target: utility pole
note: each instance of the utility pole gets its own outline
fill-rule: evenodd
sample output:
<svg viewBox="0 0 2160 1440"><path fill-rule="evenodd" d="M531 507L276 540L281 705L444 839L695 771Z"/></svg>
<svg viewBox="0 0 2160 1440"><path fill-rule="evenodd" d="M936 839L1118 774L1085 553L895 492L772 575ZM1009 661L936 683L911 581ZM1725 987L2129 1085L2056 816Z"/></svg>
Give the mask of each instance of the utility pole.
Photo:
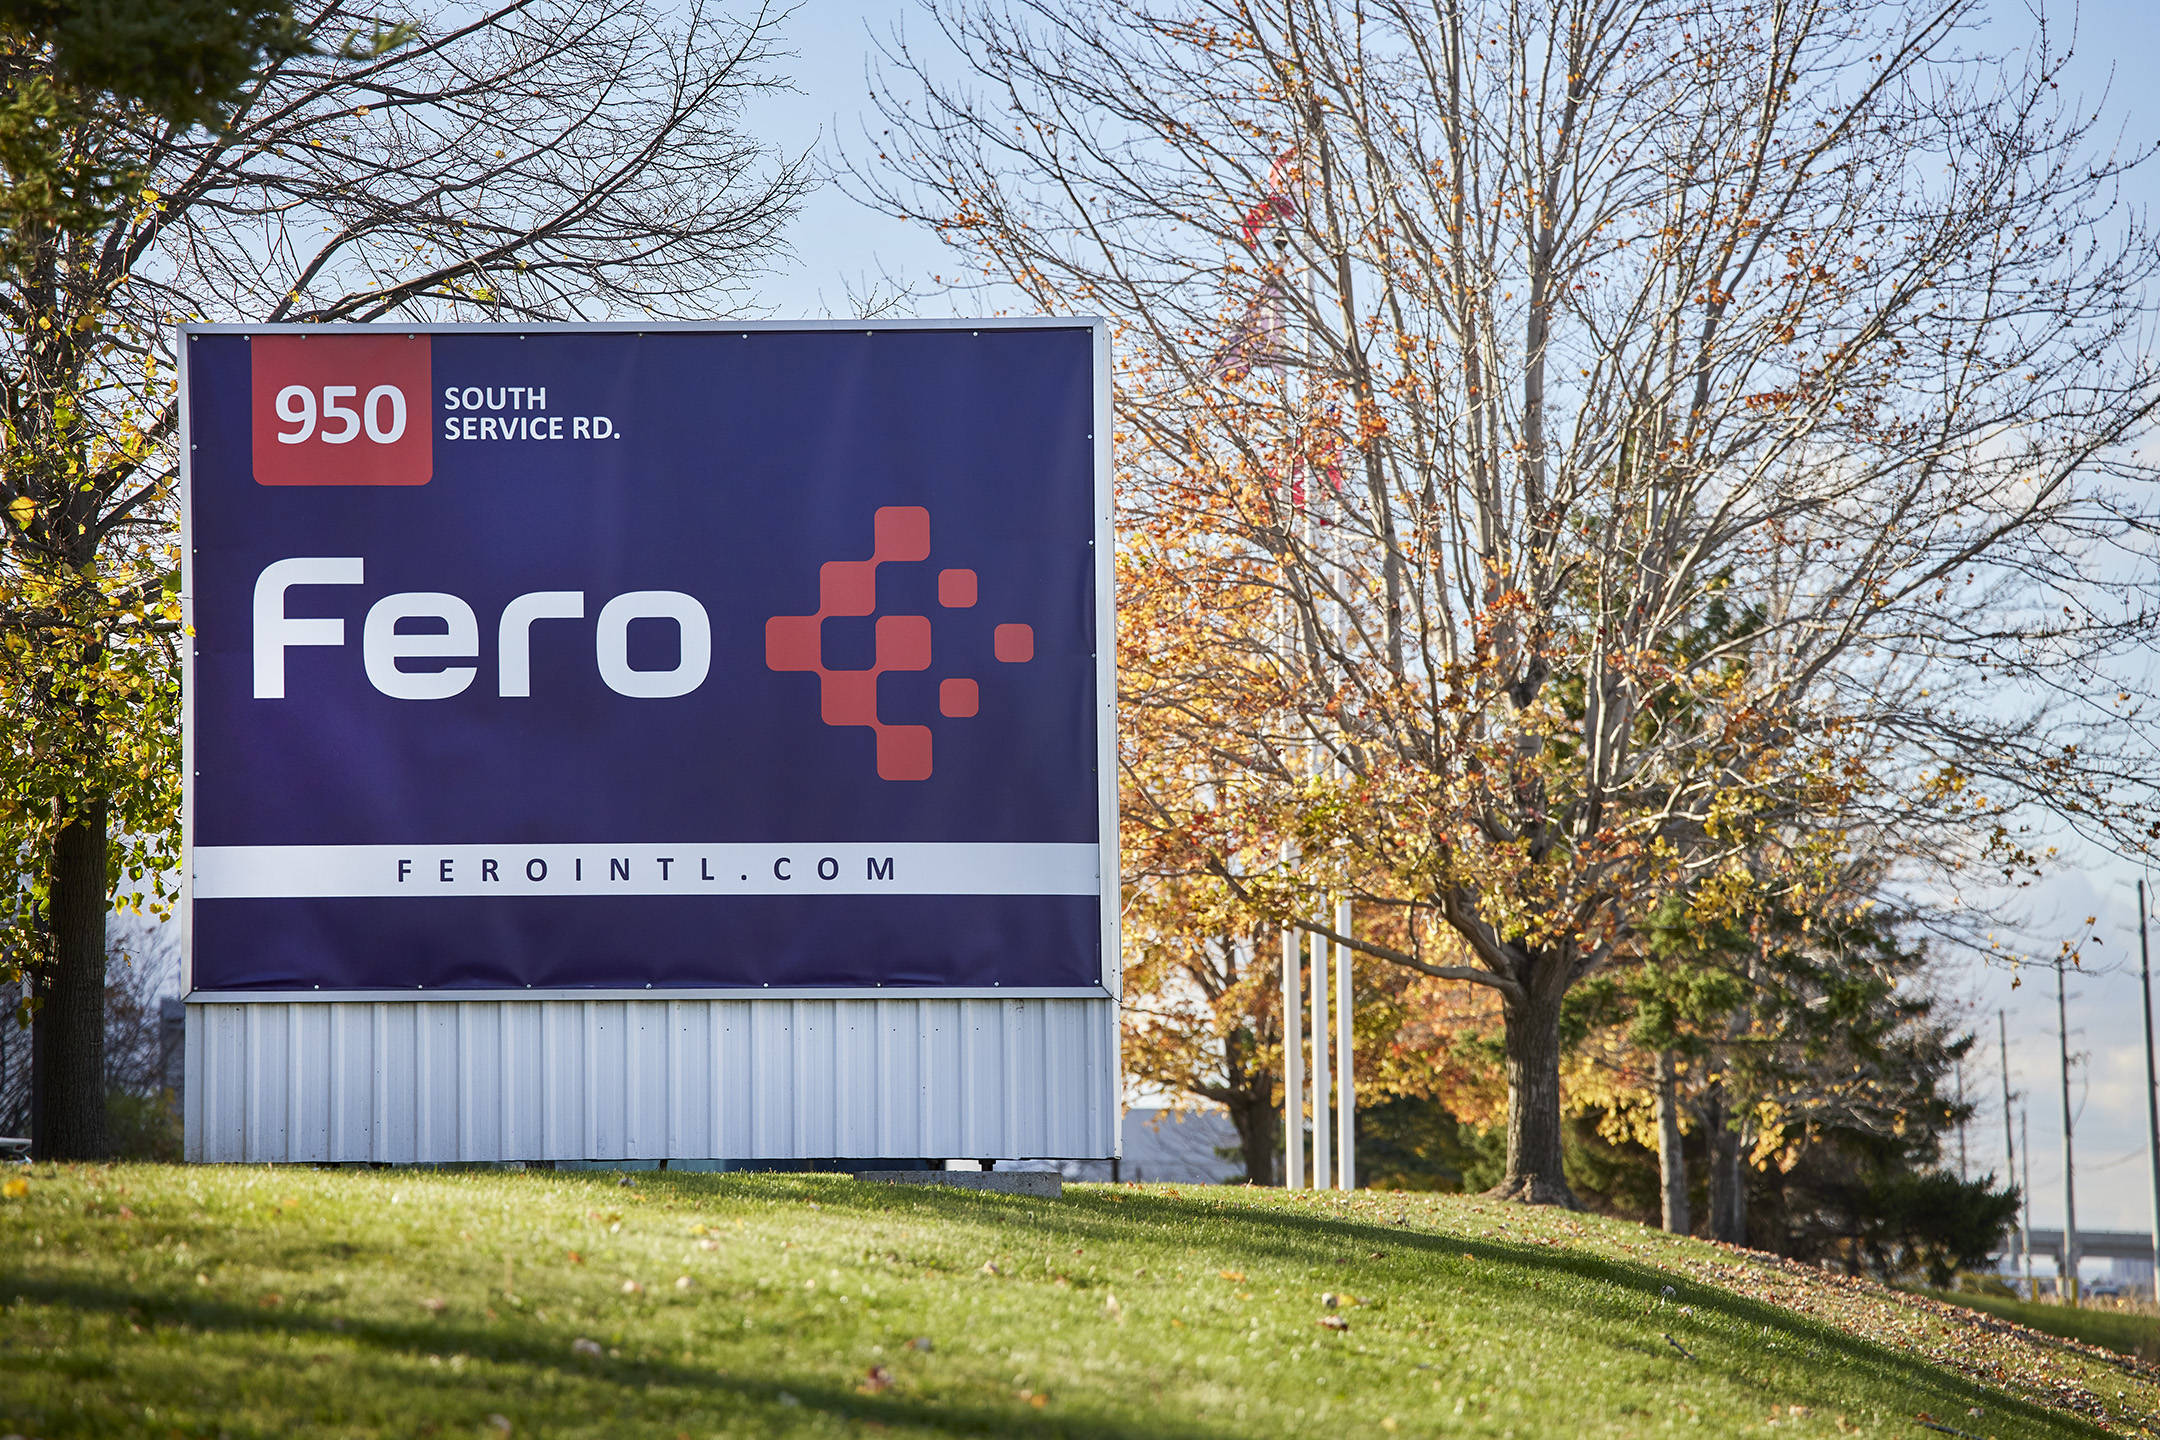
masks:
<svg viewBox="0 0 2160 1440"><path fill-rule="evenodd" d="M2156 1297L2160 1297L2160 1087L2160 1077L2156 1077L2154 1024L2145 887L2142 877L2136 884L2143 993L2147 1075L2148 1125L2149 1154L2153 1171L2154 1239L2154 1284Z"/></svg>
<svg viewBox="0 0 2160 1440"><path fill-rule="evenodd" d="M2018 1186L2018 1150L2014 1135L2012 1110L2013 1100L2008 1062L2006 1012L1999 1007L1998 1014L2000 1053L2003 1093L2006 1157L2005 1182ZM2020 1184L2021 1200L2029 1204L2029 1196L2024 1193L2024 1187ZM2025 1228L2022 1219L2018 1226L2021 1235Z"/></svg>
<svg viewBox="0 0 2160 1440"><path fill-rule="evenodd" d="M2021 1226L2021 1243L2026 1300L2037 1301L2032 1266L2031 1237L2031 1193L2030 1170L2029 1107L2020 1105L2020 1121L2023 1161L2021 1196L2023 1204L2023 1222Z"/></svg>
<svg viewBox="0 0 2160 1440"><path fill-rule="evenodd" d="M1302 1003L1299 932L1291 926L1282 931L1282 963L1284 1123L1284 1188L1295 1191L1304 1187L1304 1158L1303 1045L1300 1022Z"/></svg>
<svg viewBox="0 0 2160 1440"><path fill-rule="evenodd" d="M1353 972L1351 947L1347 944L1336 945L1336 1003L1338 1096L1337 1101L1338 1137L1336 1158L1339 1189L1347 1191L1356 1188L1355 1149L1356 1099L1354 1085ZM1345 938L1351 934L1353 919L1352 902L1346 898L1338 900L1335 912L1335 930Z"/></svg>
<svg viewBox="0 0 2160 1440"><path fill-rule="evenodd" d="M1962 1183L1969 1178L1967 1145L1967 1129L1966 1104L1962 1070L1962 1059L1954 1059L1954 1070L1957 1089L1957 1102L1960 1113L1958 1128L1959 1179Z"/></svg>
<svg viewBox="0 0 2160 1440"><path fill-rule="evenodd" d="M2073 1308L2078 1304L2078 1259L2074 1189L2073 1119L2070 1085L2070 1058L2067 1046L2066 961L2060 954L2056 961L2058 976L2058 1029L2062 1098L2065 1218L2062 1240L2062 1294Z"/></svg>

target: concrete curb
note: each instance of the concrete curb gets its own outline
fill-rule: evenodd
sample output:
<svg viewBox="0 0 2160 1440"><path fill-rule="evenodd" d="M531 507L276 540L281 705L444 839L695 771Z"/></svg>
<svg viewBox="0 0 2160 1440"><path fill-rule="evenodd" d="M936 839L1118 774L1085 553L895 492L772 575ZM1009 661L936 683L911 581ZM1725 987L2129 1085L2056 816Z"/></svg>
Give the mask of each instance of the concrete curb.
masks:
<svg viewBox="0 0 2160 1440"><path fill-rule="evenodd" d="M1063 1177L1055 1172L985 1172L914 1170L878 1170L854 1172L855 1180L900 1185L941 1186L1045 1198L1061 1198Z"/></svg>

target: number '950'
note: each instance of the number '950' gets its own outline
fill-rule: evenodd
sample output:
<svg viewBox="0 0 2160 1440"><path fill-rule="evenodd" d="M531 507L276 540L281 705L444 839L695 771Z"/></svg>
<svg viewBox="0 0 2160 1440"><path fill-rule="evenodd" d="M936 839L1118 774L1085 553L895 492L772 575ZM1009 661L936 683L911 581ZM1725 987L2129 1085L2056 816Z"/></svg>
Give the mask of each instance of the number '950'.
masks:
<svg viewBox="0 0 2160 1440"><path fill-rule="evenodd" d="M364 433L371 442L391 445L403 436L408 419L404 392L392 385L377 385L357 407L344 403L359 395L358 386L323 386L318 406L317 392L305 386L289 385L278 391L275 406L279 420L298 428L278 431L277 440L284 444L301 444L317 434L318 420L322 426L319 438L327 444L346 444Z"/></svg>

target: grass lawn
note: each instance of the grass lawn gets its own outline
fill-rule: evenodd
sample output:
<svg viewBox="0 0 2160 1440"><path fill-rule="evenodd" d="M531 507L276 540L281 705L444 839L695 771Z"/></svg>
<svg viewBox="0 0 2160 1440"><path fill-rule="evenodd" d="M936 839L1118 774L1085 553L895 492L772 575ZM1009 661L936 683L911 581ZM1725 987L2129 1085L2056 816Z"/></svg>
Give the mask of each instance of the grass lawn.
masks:
<svg viewBox="0 0 2160 1440"><path fill-rule="evenodd" d="M2160 1361L2160 1317L2109 1308L2085 1308L2033 1302L2013 1298L1957 1292L1927 1292L1949 1303L1970 1308L2046 1333L2065 1337L2149 1361Z"/></svg>
<svg viewBox="0 0 2160 1440"><path fill-rule="evenodd" d="M629 1189L607 1174L39 1166L23 1195L0 1200L0 1431L45 1440L66 1436L573 1436L854 1435L870 1431L1091 1437L1735 1435L2064 1437L2141 1432L2160 1409L2154 1370L2019 1334L1940 1303L1614 1222L1450 1197L1159 1187L1071 1187L1060 1201L906 1189L828 1177L641 1174Z"/></svg>

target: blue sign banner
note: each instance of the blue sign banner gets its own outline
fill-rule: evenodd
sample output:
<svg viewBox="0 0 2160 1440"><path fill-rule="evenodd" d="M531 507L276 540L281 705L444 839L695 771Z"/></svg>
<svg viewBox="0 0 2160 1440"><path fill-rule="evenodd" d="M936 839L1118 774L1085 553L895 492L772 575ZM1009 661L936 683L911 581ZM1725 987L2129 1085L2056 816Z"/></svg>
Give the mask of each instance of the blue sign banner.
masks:
<svg viewBox="0 0 2160 1440"><path fill-rule="evenodd" d="M1089 322L749 329L190 327L184 342L185 486L190 611L187 947L195 991L1010 988L1102 993L1116 880L1107 652L1106 341Z"/></svg>

